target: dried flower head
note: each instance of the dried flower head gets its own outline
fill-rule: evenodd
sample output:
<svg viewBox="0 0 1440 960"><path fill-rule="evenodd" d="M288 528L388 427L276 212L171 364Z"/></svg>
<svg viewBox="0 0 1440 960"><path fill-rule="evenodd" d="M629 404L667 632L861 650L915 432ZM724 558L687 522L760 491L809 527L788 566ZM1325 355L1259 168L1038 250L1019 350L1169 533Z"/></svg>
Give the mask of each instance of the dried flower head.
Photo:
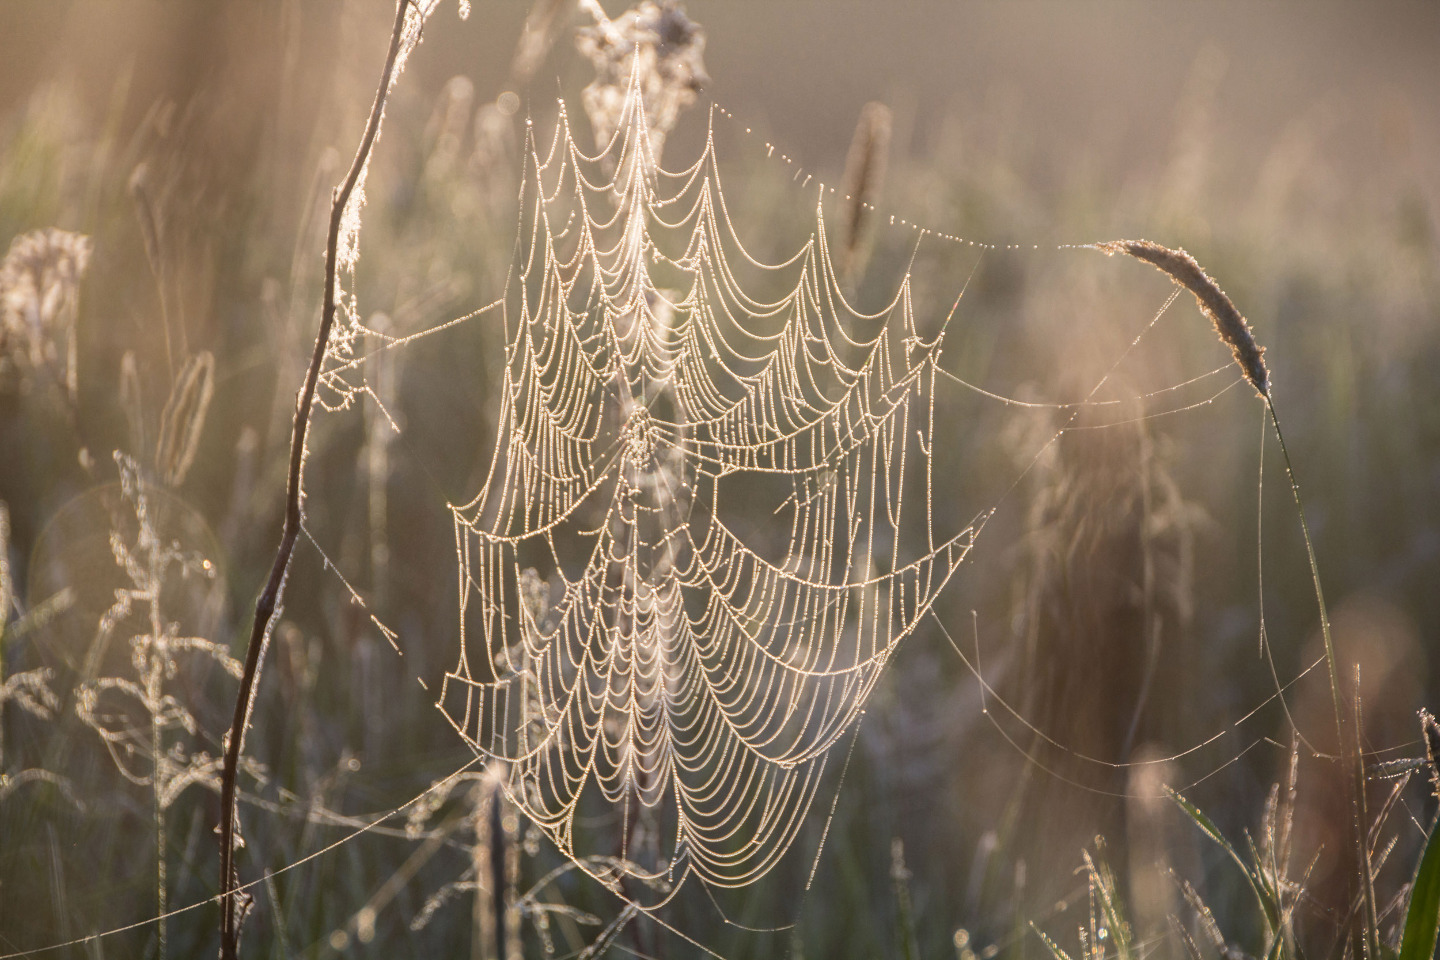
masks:
<svg viewBox="0 0 1440 960"><path fill-rule="evenodd" d="M52 228L19 235L12 242L0 268L0 360L8 356L27 364L31 371L52 370L73 399L76 393L76 348L74 328L80 282L89 263L93 243L88 236Z"/></svg>
<svg viewBox="0 0 1440 960"><path fill-rule="evenodd" d="M584 4L597 23L578 32L577 46L596 68L596 78L582 92L582 101L593 128L598 146L604 148L618 129L632 81L643 104L653 153L658 162L666 135L673 128L679 113L693 103L697 94L709 80L703 64L705 33L674 0L646 0L613 21L606 17L596 1Z"/></svg>

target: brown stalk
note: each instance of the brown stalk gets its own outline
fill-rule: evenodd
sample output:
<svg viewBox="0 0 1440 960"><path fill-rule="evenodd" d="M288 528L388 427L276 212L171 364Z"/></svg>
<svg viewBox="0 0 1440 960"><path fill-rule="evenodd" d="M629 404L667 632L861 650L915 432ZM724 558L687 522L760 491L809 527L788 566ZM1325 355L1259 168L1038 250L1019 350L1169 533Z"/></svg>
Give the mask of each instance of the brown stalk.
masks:
<svg viewBox="0 0 1440 960"><path fill-rule="evenodd" d="M327 237L324 294L322 316L306 378L297 398L293 424L282 535L266 586L258 598L232 724L228 735L221 783L220 850L221 957L225 960L237 959L240 927L249 905L235 901L239 875L234 862L236 835L236 794L238 765L253 706L260 667L283 594L288 568L301 527L301 503L306 442L317 384L335 318L339 235L346 207L364 169L377 136L406 21L407 8L414 0L399 0L388 52L364 134L345 180L334 193Z"/></svg>

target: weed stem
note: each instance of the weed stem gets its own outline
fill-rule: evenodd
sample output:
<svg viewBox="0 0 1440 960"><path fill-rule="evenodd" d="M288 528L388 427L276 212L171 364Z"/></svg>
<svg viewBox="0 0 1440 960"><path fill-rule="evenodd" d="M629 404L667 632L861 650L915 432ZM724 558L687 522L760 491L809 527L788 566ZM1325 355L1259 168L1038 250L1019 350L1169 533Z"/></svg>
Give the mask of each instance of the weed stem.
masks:
<svg viewBox="0 0 1440 960"><path fill-rule="evenodd" d="M297 399L293 422L283 530L267 584L258 598L232 723L227 739L221 785L220 846L221 960L237 960L240 926L250 902L236 902L238 875L235 865L237 774L245 733L253 708L261 664L281 601L291 558L301 527L301 505L306 441L317 384L335 319L339 236L347 205L366 165L377 136L406 23L408 9L413 0L398 0L388 53L365 131L346 178L334 194L327 238L324 295L321 321L306 378Z"/></svg>
<svg viewBox="0 0 1440 960"><path fill-rule="evenodd" d="M1353 825L1364 915L1363 944L1366 958L1379 958L1378 918L1366 840L1367 828L1365 813L1365 775L1359 733L1359 718L1357 709L1355 729L1348 737L1341 697L1337 658L1315 552L1296 477L1272 398L1266 393L1265 400L1283 457L1306 549L1319 616L1329 679L1339 747L1343 765L1348 767Z"/></svg>

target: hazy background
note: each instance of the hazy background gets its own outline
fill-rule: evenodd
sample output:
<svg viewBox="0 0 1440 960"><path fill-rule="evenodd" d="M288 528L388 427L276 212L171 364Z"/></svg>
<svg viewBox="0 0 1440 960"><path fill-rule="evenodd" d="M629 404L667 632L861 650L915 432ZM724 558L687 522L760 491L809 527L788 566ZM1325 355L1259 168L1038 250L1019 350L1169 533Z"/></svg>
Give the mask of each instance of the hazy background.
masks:
<svg viewBox="0 0 1440 960"><path fill-rule="evenodd" d="M1053 245L1138 236L1190 249L1232 295L1269 349L1277 403L1305 495L1343 664L1360 662L1367 742L1376 762L1423 755L1413 711L1440 701L1440 376L1440 9L1435 4L1061 3L726 3L686 4L706 32L707 93L756 133L724 160L742 226L753 237L803 236L813 202L759 146L767 139L825 182L838 182L862 104L887 103L896 127L881 209L947 233L1046 249L983 259L947 349L951 369L1004 395L1069 400L1092 387L1164 301L1169 285L1147 268ZM1276 689L1257 647L1258 401L1237 388L1203 411L1071 435L1007 493L1060 420L952 393L936 414L957 427L943 521L1001 506L941 615L967 654L982 643L989 677L1013 706L1068 749L1052 749L999 709L984 717L976 681L937 631L917 633L891 665L857 738L816 884L800 896L831 792L823 795L795 861L725 909L748 926L798 925L763 935L720 924L703 897L677 905L672 923L728 956L945 956L966 949L1041 956L1031 919L1070 948L1086 909L1079 851L1102 832L1140 933L1169 956L1167 914L1194 919L1158 861L1200 888L1231 941L1254 953L1258 927L1235 874L1171 805L1132 798L1204 779L1190 794L1234 838L1257 827L1267 789L1286 769L1291 728L1276 703L1204 749L1161 767L1104 766L1176 753L1229 729ZM358 138L386 42L388 2L257 2L240 4L103 2L0 4L0 240L52 225L92 235L96 251L79 297L80 397L69 411L45 385L0 388L0 499L9 507L17 624L62 586L46 571L66 570L104 605L115 575L99 493L116 479L108 451L123 448L148 465L171 383L158 322L162 302L192 349L215 354L214 396L189 478L164 494L173 535L214 557L222 576L166 595L186 627L239 651L277 534L289 410L318 314L324 197ZM359 280L362 307L418 330L498 297L513 242L518 124L528 109L547 130L557 93L572 99L591 75L562 13L550 52L524 85L509 72L529 3L477 1L467 23L445 2L397 89L374 166ZM464 750L308 546L301 546L248 751L268 772L247 786L245 876L290 862L343 835L314 810L358 815L399 805L464 761ZM447 499L469 498L490 451L498 332L481 328L400 355L394 397L405 431L377 463L373 415L324 419L307 479L316 536L404 636L405 668L431 678L454 665L454 578ZM31 948L142 919L155 911L154 830L146 787L126 781L65 696L98 612L82 605L4 635L3 675L49 665L60 702L48 721L3 704L3 771L50 770L73 788L32 784L0 795L0 950ZM407 931L428 897L471 865L521 848L520 891L558 861L517 824L510 845L463 832L469 797L436 811L450 833L380 905L368 940L355 920L422 841L370 834L268 886L246 936L253 956L447 954L476 949L482 897L451 902L420 934ZM1268 631L1284 681L1315 661L1318 618L1282 466L1269 446L1263 532ZM1349 902L1339 773L1304 749L1293 876L1320 850L1301 921L1308 951L1331 956ZM1169 386L1222 364L1227 354L1188 302L1178 303L1118 374L1117 397ZM177 799L167 822L172 907L213 894L215 797L202 784ZM200 722L193 747L215 753L233 702L234 681L196 666L175 681ZM1376 884L1392 896L1407 877L1433 807L1417 779L1386 824L1399 843ZM1295 720L1323 753L1330 705L1322 666L1289 691ZM129 182L141 162L161 224L163 280L152 275ZM862 293L882 296L909 252L909 234L880 229ZM972 259L925 260L932 312L947 309ZM213 910L170 921L172 954L212 950ZM618 909L602 892L570 879L544 894L610 919ZM450 159L437 144L457 75L473 83ZM155 953L153 927L74 951L76 957ZM480 132L470 118L508 88L522 97L514 123ZM686 957L694 949L647 928L615 949ZM707 101L703 95L666 152L671 167L689 160ZM126 418L120 356L133 350L142 430ZM572 955L596 930L557 922L556 955ZM385 491L389 520L372 529L375 484ZM543 950L527 918L524 955Z"/></svg>

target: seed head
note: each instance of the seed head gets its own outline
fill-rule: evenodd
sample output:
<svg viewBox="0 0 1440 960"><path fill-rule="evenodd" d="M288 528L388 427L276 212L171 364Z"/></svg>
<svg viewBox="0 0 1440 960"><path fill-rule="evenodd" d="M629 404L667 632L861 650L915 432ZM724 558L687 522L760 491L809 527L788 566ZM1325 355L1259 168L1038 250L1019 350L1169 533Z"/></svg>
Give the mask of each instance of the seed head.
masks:
<svg viewBox="0 0 1440 960"><path fill-rule="evenodd" d="M1259 346L1247 321L1213 279L1207 275L1194 258L1182 249L1171 249L1146 240L1120 240L1095 244L1095 248L1109 255L1120 253L1151 263L1193 294L1203 313L1211 319L1219 336L1231 349L1236 362L1261 396L1268 399L1270 385L1266 366L1263 358L1264 348Z"/></svg>

